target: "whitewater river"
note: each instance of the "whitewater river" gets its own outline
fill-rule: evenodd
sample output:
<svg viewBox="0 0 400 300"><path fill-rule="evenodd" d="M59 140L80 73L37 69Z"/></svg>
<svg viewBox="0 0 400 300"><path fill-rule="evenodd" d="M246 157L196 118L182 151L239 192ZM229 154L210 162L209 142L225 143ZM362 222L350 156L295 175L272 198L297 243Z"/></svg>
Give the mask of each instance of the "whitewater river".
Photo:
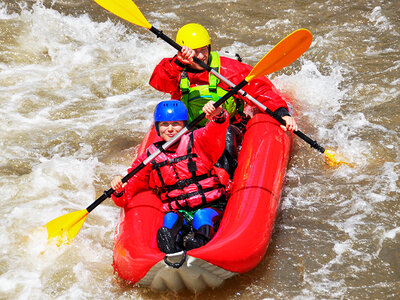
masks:
<svg viewBox="0 0 400 300"><path fill-rule="evenodd" d="M281 200L281 207L268 252L260 264L250 272L229 279L219 288L196 295L198 299L400 299L400 159L399 155L400 111L400 2L396 0L317 0L313 1L197 0L179 1L141 0L135 2L152 25L174 38L178 27L190 22L200 22L210 31L213 49L227 56L240 55L247 64L254 65L281 39L296 29L307 28L313 33L313 42L309 50L291 66L268 76L276 86L289 95L301 130L324 146L344 155L353 167L332 168L325 164L323 156L296 137ZM59 247L47 244L46 236L36 228L61 215L86 208L107 189L113 176L124 173L132 161L135 150L151 123L153 110L158 101L169 98L150 87L148 81L154 67L164 57L175 55L174 49L147 30L119 19L89 0L0 0L0 7L0 272L0 299L188 299L193 297L192 293L162 294L125 284L114 274L112 266L112 241L120 210L108 199L89 215L80 232L70 245Z"/></svg>

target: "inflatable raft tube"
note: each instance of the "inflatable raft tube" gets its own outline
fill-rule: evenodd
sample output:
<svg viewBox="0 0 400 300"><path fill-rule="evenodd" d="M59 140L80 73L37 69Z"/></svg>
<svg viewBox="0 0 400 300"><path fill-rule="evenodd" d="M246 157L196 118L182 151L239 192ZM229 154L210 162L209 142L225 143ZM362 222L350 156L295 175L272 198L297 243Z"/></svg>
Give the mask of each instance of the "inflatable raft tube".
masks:
<svg viewBox="0 0 400 300"><path fill-rule="evenodd" d="M255 115L248 123L238 161L238 167L235 172L232 189L224 215L217 233L209 243L199 248L167 255L158 250L156 239L157 230L162 226L161 200L149 190L137 194L130 205L122 209L119 221L115 231L113 265L117 275L130 283L149 287L158 291L179 291L183 289L199 292L207 288L216 288L233 275L245 273L257 266L266 253L273 229L279 204L280 195L291 150L293 135L280 129L279 123L269 116L261 113ZM141 154L154 140L156 133L154 128L148 132L139 148L137 155Z"/></svg>

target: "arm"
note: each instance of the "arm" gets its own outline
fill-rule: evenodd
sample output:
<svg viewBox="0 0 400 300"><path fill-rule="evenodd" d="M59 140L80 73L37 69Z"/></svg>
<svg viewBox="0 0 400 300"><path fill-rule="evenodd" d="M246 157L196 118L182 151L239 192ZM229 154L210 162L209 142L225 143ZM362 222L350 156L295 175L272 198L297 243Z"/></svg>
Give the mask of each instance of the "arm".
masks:
<svg viewBox="0 0 400 300"><path fill-rule="evenodd" d="M129 179L127 183L122 183L122 176L117 176L111 181L111 186L115 191L115 193L111 195L113 200L116 205L121 207L125 207L139 191L149 188L149 179L151 168L148 164L145 167L131 178ZM148 154L144 153L136 159L133 163L131 168L128 169L128 173L145 160Z"/></svg>
<svg viewBox="0 0 400 300"><path fill-rule="evenodd" d="M220 107L216 109L213 105L214 101L210 101L203 107L203 111L206 113L206 117L210 120L205 127L199 129L194 132L195 136L195 140L199 147L210 159L214 164L222 154L225 148L226 133L229 125L229 114Z"/></svg>
<svg viewBox="0 0 400 300"><path fill-rule="evenodd" d="M172 58L164 58L155 68L150 79L149 84L154 88L159 91L170 94L172 99L181 99L181 92L179 86L180 78L180 74L182 73L184 66L177 58L176 56Z"/></svg>

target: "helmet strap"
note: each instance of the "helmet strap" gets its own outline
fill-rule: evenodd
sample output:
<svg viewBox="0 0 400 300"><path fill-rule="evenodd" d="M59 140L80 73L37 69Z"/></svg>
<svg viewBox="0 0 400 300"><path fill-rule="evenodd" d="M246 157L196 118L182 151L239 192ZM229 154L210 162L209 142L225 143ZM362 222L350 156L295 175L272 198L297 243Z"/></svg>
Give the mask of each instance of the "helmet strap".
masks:
<svg viewBox="0 0 400 300"><path fill-rule="evenodd" d="M209 44L208 47L208 60L207 64L210 65L211 61L211 44Z"/></svg>

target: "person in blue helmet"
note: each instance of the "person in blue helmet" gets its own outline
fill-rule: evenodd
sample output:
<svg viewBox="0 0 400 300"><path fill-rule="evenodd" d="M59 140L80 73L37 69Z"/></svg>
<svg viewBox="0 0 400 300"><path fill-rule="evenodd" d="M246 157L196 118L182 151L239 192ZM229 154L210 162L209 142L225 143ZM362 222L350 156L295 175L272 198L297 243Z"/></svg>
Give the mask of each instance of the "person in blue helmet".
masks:
<svg viewBox="0 0 400 300"><path fill-rule="evenodd" d="M159 196L163 204L161 209L165 214L162 227L157 231L157 241L159 249L165 253L172 253L184 250L188 250L205 245L214 235L219 225L226 203L226 190L214 170L214 165L224 150L227 129L229 125L229 114L220 107L215 108L212 100L204 105L203 110L209 120L205 127L186 133L181 139L158 156L124 184L121 182L122 177L118 176L113 179L111 186L116 192L111 196L117 206L124 207L132 201L134 195L145 189L153 189ZM157 106L154 113L154 120L159 139L134 161L128 172L132 170L158 149L161 144L168 141L185 127L188 121L188 114L186 106L180 101L176 100L161 101Z"/></svg>

